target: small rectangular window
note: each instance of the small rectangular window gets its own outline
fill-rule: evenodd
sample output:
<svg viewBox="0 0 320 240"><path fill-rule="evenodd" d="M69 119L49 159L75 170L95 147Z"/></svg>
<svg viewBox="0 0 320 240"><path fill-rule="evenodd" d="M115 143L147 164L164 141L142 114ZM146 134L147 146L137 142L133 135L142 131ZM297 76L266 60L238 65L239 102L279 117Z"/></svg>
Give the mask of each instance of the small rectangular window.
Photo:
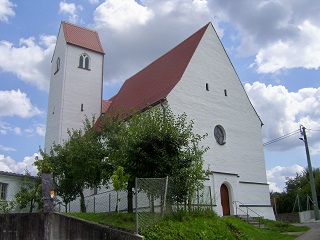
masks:
<svg viewBox="0 0 320 240"><path fill-rule="evenodd" d="M0 200L6 200L7 190L7 188L8 184L6 183L1 183L0 181Z"/></svg>
<svg viewBox="0 0 320 240"><path fill-rule="evenodd" d="M81 111L84 111L84 108L82 103L81 106Z"/></svg>
<svg viewBox="0 0 320 240"><path fill-rule="evenodd" d="M210 84L206 83L206 91L209 91L209 85Z"/></svg>
<svg viewBox="0 0 320 240"><path fill-rule="evenodd" d="M224 91L225 96L227 96L227 90L225 88Z"/></svg>

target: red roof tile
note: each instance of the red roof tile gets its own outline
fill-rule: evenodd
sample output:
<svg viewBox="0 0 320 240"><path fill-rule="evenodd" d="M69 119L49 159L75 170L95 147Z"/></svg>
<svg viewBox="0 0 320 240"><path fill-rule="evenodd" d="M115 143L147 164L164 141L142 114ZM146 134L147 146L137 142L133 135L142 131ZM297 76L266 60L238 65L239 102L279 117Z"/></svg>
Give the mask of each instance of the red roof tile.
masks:
<svg viewBox="0 0 320 240"><path fill-rule="evenodd" d="M148 106L153 105L165 98L180 80L192 57L209 24L209 23L174 48L158 59L136 74L130 78L126 80L119 92L114 96L110 105L106 113L109 114L119 111L124 111L129 114L131 110L140 111Z"/></svg>
<svg viewBox="0 0 320 240"><path fill-rule="evenodd" d="M97 52L105 54L101 44L98 33L95 31L81 27L62 21L62 26L64 31L64 35L67 43L68 43L88 49Z"/></svg>
<svg viewBox="0 0 320 240"><path fill-rule="evenodd" d="M107 100L103 100L102 103L102 111L101 111L103 114L106 113L106 112L110 106L111 102L112 103L111 99Z"/></svg>

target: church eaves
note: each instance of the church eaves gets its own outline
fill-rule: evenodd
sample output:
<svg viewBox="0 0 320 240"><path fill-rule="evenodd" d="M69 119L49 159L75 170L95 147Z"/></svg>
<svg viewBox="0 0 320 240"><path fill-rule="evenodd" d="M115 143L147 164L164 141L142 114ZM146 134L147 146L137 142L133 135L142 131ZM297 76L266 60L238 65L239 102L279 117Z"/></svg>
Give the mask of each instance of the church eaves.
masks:
<svg viewBox="0 0 320 240"><path fill-rule="evenodd" d="M65 38L67 43L82 47L96 52L104 54L104 51L101 44L98 33L95 31L82 27L81 27L62 21L62 25L64 33Z"/></svg>

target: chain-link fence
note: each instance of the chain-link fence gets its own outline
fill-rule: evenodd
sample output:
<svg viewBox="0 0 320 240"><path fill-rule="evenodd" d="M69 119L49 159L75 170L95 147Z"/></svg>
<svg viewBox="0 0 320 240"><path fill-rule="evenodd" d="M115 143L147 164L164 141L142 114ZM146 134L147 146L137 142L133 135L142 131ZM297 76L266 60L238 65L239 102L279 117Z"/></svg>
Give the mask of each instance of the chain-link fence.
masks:
<svg viewBox="0 0 320 240"><path fill-rule="evenodd" d="M83 191L85 208L86 212L90 213L109 212L122 212L127 211L127 191L121 191L117 192L111 189L106 188L105 186L101 186L100 188L86 189ZM60 196L55 196L55 210L59 212L81 212L80 203L80 197L78 197L74 200L68 203L64 203Z"/></svg>
<svg viewBox="0 0 320 240"><path fill-rule="evenodd" d="M171 203L167 202L168 186L168 178L136 178L135 189L135 197L136 223L136 232L138 232L143 228L145 228L153 224L164 216L167 211L170 211L171 207Z"/></svg>
<svg viewBox="0 0 320 240"><path fill-rule="evenodd" d="M136 225L136 231L138 232L152 225L167 214L176 212L180 209L185 209L189 210L194 209L208 209L212 210L213 204L211 192L211 188L207 186L197 191L191 196L186 196L184 201L179 200L178 193L172 181L168 178L136 178L135 194Z"/></svg>
<svg viewBox="0 0 320 240"><path fill-rule="evenodd" d="M272 196L271 201L274 211L275 215L279 214L288 213L299 212L308 211L314 209L313 205L314 205L312 198L310 195L306 194L288 195L284 195L284 194L278 197L273 197Z"/></svg>
<svg viewBox="0 0 320 240"><path fill-rule="evenodd" d="M177 188L170 178L136 178L136 183L134 191L133 204L136 215L136 232L149 227L168 214L176 212L180 209L184 209L188 210L195 209L208 209L212 210L213 204L211 192L211 188L207 186L194 192L192 196L184 196L181 200L181 189ZM126 191L117 192L113 190L111 185L107 187L103 186L99 188L91 189L85 189L83 192L85 211L89 213L110 212L127 212L128 208L128 195ZM61 212L81 212L80 203L80 196L66 204L63 201L61 196L57 195L55 198L56 205L54 210Z"/></svg>

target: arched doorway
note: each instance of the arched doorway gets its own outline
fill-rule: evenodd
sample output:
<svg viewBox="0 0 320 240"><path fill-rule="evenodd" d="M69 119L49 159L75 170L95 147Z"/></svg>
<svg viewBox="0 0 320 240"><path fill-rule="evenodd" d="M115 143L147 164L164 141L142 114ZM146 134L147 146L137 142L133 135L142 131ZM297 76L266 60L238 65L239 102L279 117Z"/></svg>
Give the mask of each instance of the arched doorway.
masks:
<svg viewBox="0 0 320 240"><path fill-rule="evenodd" d="M220 188L220 195L222 208L223 212L223 216L228 215L230 215L230 207L229 194L228 187L224 184L222 184Z"/></svg>

